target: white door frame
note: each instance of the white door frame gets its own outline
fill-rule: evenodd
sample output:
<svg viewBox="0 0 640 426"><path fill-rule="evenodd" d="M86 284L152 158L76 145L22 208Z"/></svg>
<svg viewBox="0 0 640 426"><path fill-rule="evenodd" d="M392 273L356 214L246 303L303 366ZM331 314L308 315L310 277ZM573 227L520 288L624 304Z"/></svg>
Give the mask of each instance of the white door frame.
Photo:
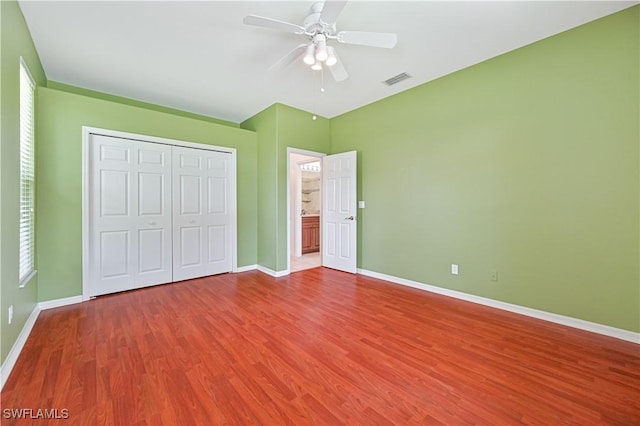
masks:
<svg viewBox="0 0 640 426"><path fill-rule="evenodd" d="M90 238L90 201L89 168L90 162L89 151L90 136L93 134L167 145L223 152L231 154L231 168L230 191L231 200L230 204L231 218L232 272L237 272L237 177L236 169L237 165L237 152L235 148L224 147L144 135L107 129L83 126L82 131L82 268L82 301L90 300Z"/></svg>
<svg viewBox="0 0 640 426"><path fill-rule="evenodd" d="M291 242L291 224L293 219L291 216L292 207L291 192L291 181L290 170L291 166L290 161L290 154L299 154L318 158L319 160L328 154L319 152L295 148L287 147L287 163L286 167L287 173L287 268L283 275L289 275L291 268L291 249L292 251ZM322 193L322 187L321 189L321 195Z"/></svg>

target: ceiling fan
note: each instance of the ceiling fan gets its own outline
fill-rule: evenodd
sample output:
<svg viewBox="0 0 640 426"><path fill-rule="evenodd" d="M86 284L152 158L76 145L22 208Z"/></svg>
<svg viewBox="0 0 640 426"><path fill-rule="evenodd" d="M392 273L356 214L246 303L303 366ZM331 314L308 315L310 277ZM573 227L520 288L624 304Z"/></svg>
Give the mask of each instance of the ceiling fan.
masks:
<svg viewBox="0 0 640 426"><path fill-rule="evenodd" d="M262 27L289 32L307 37L308 41L296 47L272 66L269 70L277 70L285 67L302 57L304 63L310 66L314 70L320 70L328 68L336 81L342 81L348 79L348 74L334 47L327 43L334 40L340 43L386 48L393 48L397 42L397 34L391 33L366 32L358 31L336 31L336 20L346 4L347 0L324 0L326 1L313 3L307 16L301 25L294 24L270 18L253 15L246 16L243 20L244 24Z"/></svg>

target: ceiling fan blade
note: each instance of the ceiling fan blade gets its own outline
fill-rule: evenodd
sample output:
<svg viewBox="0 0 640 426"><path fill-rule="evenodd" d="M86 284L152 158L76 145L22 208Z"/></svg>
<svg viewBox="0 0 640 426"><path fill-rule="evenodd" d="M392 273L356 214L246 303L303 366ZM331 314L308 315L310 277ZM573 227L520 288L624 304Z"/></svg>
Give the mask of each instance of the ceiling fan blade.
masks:
<svg viewBox="0 0 640 426"><path fill-rule="evenodd" d="M276 71L280 70L284 68L292 63L305 53L306 47L307 49L307 44L301 44L292 50L269 68L269 71Z"/></svg>
<svg viewBox="0 0 640 426"><path fill-rule="evenodd" d="M349 76L342 62L336 52L334 50L334 54L337 60L337 62L332 66L328 67L335 81L340 82L346 80Z"/></svg>
<svg viewBox="0 0 640 426"><path fill-rule="evenodd" d="M289 32L292 32L296 34L305 34L305 28L301 26L282 21L277 20L270 18L263 17L255 15L248 15L244 17L243 22L244 24L268 28L278 30Z"/></svg>
<svg viewBox="0 0 640 426"><path fill-rule="evenodd" d="M342 31L337 34L337 40L342 43L385 48L393 48L397 43L397 34L393 33L362 32L357 31Z"/></svg>
<svg viewBox="0 0 640 426"><path fill-rule="evenodd" d="M346 0L325 0L321 14L319 19L321 24L329 26L333 25L336 22L337 18L345 6L347 2Z"/></svg>

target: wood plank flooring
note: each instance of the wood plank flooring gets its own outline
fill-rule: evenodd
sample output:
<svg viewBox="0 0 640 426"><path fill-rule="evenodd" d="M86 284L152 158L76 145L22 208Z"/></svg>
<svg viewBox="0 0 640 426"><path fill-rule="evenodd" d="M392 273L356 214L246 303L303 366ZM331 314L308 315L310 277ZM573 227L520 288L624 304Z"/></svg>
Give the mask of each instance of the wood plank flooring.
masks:
<svg viewBox="0 0 640 426"><path fill-rule="evenodd" d="M640 350L638 345L364 277L318 267L276 279L256 271L205 278L101 297L92 301L42 312L1 395L3 425L37 424L190 425L236 424L292 425L383 424L545 424L549 425L640 424ZM5 409L47 409L68 410L68 420L7 419Z"/></svg>

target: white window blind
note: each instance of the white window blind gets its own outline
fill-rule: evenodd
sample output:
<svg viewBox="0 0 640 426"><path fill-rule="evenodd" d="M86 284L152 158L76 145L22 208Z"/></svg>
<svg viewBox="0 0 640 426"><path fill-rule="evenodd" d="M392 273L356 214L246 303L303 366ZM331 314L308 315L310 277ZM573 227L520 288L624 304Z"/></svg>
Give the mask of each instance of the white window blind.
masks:
<svg viewBox="0 0 640 426"><path fill-rule="evenodd" d="M34 167L34 102L35 84L24 62L21 57L20 66L20 208L19 237L19 276L20 284L25 285L26 281L34 271L35 266L34 239L35 223L34 206L35 202Z"/></svg>

